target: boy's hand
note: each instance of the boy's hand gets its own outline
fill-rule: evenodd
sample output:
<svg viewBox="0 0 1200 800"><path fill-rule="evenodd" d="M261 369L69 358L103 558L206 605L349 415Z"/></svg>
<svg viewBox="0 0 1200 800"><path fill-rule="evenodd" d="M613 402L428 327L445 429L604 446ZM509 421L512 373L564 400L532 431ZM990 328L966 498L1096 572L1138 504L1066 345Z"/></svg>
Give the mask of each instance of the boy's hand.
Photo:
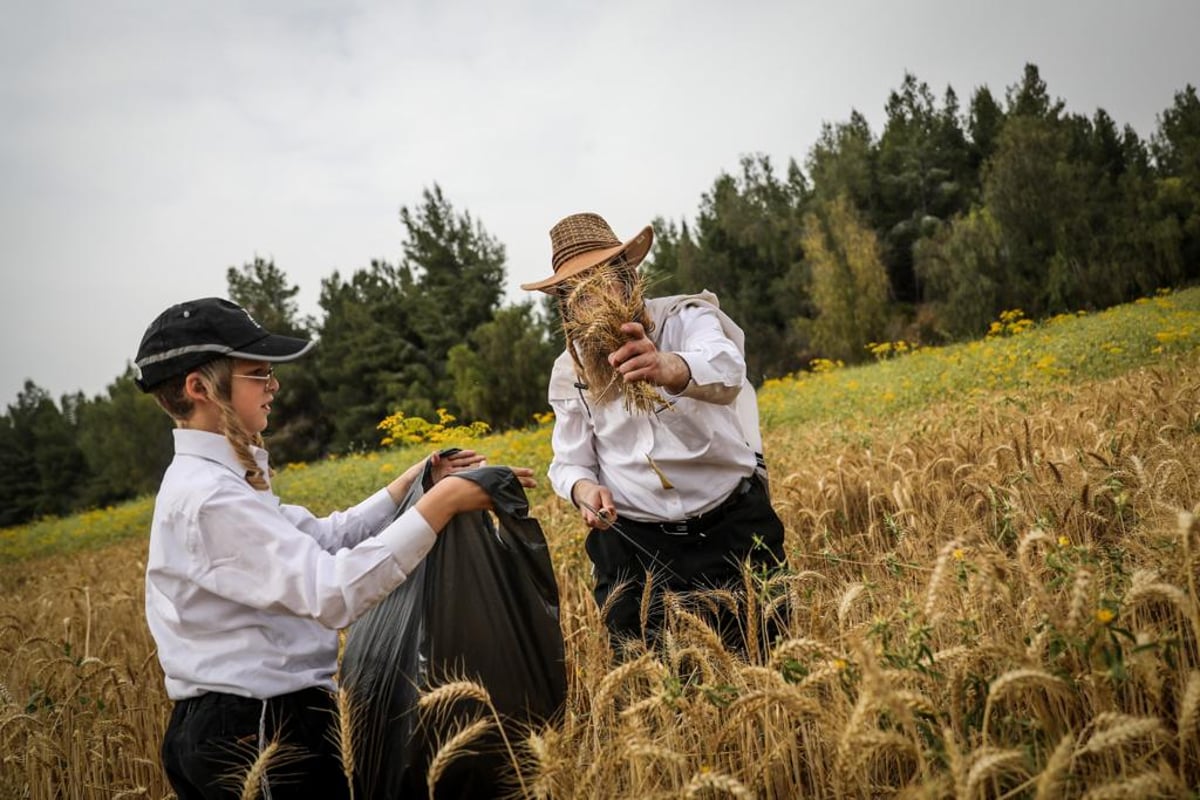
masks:
<svg viewBox="0 0 1200 800"><path fill-rule="evenodd" d="M537 484L532 468L518 467L510 467L511 471L515 474L523 488L535 488Z"/></svg>
<svg viewBox="0 0 1200 800"><path fill-rule="evenodd" d="M415 506L433 529L438 532L445 528L451 518L459 514L485 510L494 510L492 498L482 487L469 479L448 476L449 480L442 481L429 490L418 502ZM536 486L531 468L510 468L524 487L529 488Z"/></svg>
<svg viewBox="0 0 1200 800"><path fill-rule="evenodd" d="M444 456L437 452L429 456L429 461L431 468L432 482L435 484L444 478L455 473L486 465L486 460L484 456L472 450L461 450L448 456Z"/></svg>

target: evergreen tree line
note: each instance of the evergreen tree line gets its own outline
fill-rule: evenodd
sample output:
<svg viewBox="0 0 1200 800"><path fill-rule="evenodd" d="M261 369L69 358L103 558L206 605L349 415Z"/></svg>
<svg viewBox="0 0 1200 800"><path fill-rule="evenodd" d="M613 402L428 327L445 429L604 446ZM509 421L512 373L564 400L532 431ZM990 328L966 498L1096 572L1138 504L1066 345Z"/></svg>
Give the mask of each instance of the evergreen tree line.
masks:
<svg viewBox="0 0 1200 800"><path fill-rule="evenodd" d="M825 125L802 165L791 159L781 174L766 156L744 157L738 174L720 174L702 198L694 221L655 219L655 246L644 268L652 295L712 290L747 333L747 364L755 382L805 369L814 357L862 361L870 343L901 340L937 344L980 335L1001 310L1021 308L1030 317L1108 306L1196 280L1200 271L1200 100L1193 85L1177 93L1147 142L1099 108L1091 117L1066 112L1063 100L1051 98L1036 66L1030 65L1000 99L985 86L974 91L965 111L950 86L939 99L912 74L887 99L884 127L877 137L857 110L844 122ZM544 386L561 345L557 311L551 300L502 306L506 249L468 212L458 212L435 184L416 207L399 210L405 234L399 263L377 261L346 276L335 271L320 284L320 319L301 318L294 298L299 290L272 261L260 259L227 271L228 294L271 330L320 340L311 357L278 368L283 387L274 404L269 442L275 464L376 448L379 421L397 411L434 421L438 409L500 429L524 426L546 407ZM154 491L171 454L170 420L134 385L131 367L98 396L66 395L57 402L30 380L0 419L0 526L110 503Z"/></svg>

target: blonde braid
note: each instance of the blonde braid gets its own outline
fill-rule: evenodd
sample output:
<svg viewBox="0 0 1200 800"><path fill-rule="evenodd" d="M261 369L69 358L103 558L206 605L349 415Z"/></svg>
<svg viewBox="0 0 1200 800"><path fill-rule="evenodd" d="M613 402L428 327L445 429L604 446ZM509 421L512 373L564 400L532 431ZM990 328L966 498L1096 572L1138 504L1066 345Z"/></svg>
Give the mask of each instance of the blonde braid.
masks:
<svg viewBox="0 0 1200 800"><path fill-rule="evenodd" d="M211 397L220 409L222 430L233 449L240 463L245 469L245 477L249 485L260 491L270 489L267 477L254 459L250 449L254 445L265 449L261 435L247 433L231 403L233 360L228 358L220 358L202 366L197 370Z"/></svg>
<svg viewBox="0 0 1200 800"><path fill-rule="evenodd" d="M222 414L222 425L226 437L235 451L239 461L246 469L245 478L252 487L260 491L269 489L269 485L263 471L254 459L250 449L251 445L261 446L262 440L260 435L252 435L246 432L231 405L226 402L219 402Z"/></svg>

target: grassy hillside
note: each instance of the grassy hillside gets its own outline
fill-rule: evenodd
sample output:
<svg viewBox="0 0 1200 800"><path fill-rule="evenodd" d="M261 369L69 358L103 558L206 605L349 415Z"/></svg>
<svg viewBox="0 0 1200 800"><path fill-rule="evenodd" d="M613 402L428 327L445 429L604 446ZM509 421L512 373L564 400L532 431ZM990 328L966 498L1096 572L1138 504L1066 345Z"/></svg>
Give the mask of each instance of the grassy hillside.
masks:
<svg viewBox="0 0 1200 800"><path fill-rule="evenodd" d="M571 690L563 720L514 742L524 794L533 797L839 797L1011 798L1195 797L1200 775L1200 525L1194 517L1200 474L1200 291L1185 291L1104 312L1030 325L1010 317L989 340L890 357L869 367L836 368L771 383L759 392L774 502L787 528L788 573L766 586L747 576L760 624L783 620L787 635L746 658L727 652L708 628L681 608L672 612L665 648L613 668L591 596L579 516L542 486L530 498L550 542L559 584ZM0 796L62 797L166 797L156 751L170 708L141 610L146 501L116 509L4 531L0 541L7 563L0 573ZM284 498L327 511L373 489L420 454L409 450L281 470L276 483ZM543 471L550 455L547 429L490 437L475 445L497 462L525 463Z"/></svg>

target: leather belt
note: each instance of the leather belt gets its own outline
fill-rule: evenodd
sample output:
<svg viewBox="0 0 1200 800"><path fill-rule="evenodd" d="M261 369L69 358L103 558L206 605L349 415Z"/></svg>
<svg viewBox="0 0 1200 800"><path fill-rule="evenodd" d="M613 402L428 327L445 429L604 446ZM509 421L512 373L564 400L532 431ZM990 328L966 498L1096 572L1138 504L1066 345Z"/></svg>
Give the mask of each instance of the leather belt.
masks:
<svg viewBox="0 0 1200 800"><path fill-rule="evenodd" d="M655 528L662 533L673 536L705 536L706 532L721 521L741 500L754 486L754 478L745 476L726 499L718 506L700 515L683 520L658 523L639 522L635 524L648 528Z"/></svg>

